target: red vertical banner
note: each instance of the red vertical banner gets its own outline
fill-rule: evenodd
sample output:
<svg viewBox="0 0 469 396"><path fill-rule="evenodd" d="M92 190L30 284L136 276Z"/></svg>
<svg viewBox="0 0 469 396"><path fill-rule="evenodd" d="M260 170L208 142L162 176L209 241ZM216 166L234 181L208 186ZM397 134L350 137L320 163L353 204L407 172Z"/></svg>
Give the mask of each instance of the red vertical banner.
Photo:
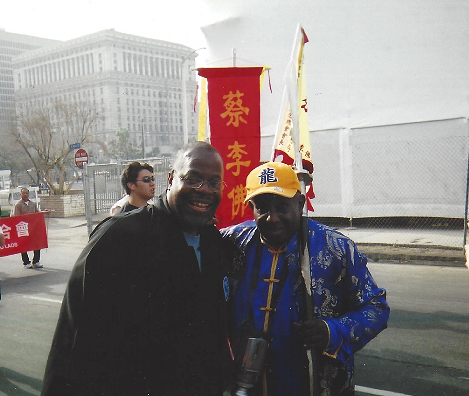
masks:
<svg viewBox="0 0 469 396"><path fill-rule="evenodd" d="M200 76L207 78L208 86L208 101L211 144L219 151L223 158L225 169L224 180L227 186L224 190L222 202L217 212L218 224L219 228L235 224L253 217L244 201L246 195L245 183L248 173L260 163L260 76L264 67L233 68L199 68L198 72Z"/></svg>

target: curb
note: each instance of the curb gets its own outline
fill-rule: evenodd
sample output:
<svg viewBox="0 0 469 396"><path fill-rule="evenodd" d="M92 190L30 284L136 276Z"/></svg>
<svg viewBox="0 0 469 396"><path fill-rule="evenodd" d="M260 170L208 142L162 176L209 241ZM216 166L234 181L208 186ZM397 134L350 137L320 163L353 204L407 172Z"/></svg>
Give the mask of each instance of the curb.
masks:
<svg viewBox="0 0 469 396"><path fill-rule="evenodd" d="M369 260L377 262L383 261L395 263L408 264L416 264L440 266L465 267L465 255L463 247L458 248L434 246L430 247L426 246L392 245L364 243L357 243L359 250L368 257Z"/></svg>
<svg viewBox="0 0 469 396"><path fill-rule="evenodd" d="M394 244L389 244L373 242L355 242L360 252L367 256L370 262L385 262L399 264L410 264L434 266L466 267L465 255L465 251L463 247L440 246L436 245ZM86 220L83 215L75 218L69 218L64 228L75 229L88 226ZM92 222L93 229L100 221L109 216L106 214L93 215ZM52 228L61 229L57 225Z"/></svg>

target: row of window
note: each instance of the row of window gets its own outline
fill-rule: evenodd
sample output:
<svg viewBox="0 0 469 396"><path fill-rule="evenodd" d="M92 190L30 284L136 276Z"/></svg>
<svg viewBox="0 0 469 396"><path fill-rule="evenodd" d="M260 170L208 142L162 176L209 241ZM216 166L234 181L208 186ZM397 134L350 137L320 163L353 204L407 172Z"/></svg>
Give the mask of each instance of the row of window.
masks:
<svg viewBox="0 0 469 396"><path fill-rule="evenodd" d="M161 98L167 98L172 99L172 98L181 100L181 94L176 92L172 93L171 91L164 90L166 91L158 91L158 97ZM122 92L126 95L136 96L140 96L140 92L138 88L134 90L135 89L131 88L126 87L124 92ZM142 89L141 94L141 98L145 97L145 89ZM157 91L153 90L153 95L152 95L155 99L157 96ZM147 92L147 97L151 97L151 92L149 88ZM119 85L116 90L116 94L120 94L120 90Z"/></svg>
<svg viewBox="0 0 469 396"><path fill-rule="evenodd" d="M29 44L21 43L15 41L3 40L0 39L0 47L12 48L16 48L25 50L29 50L34 49L38 47L37 45L33 45Z"/></svg>
<svg viewBox="0 0 469 396"><path fill-rule="evenodd" d="M1 56L0 54L0 61L4 61L11 62L12 58L12 56L6 56L2 54ZM9 63L7 64L11 66Z"/></svg>
<svg viewBox="0 0 469 396"><path fill-rule="evenodd" d="M127 73L132 73L142 75L152 76L176 79L181 79L181 62L177 60L157 58L152 56L132 54L130 53L124 52L122 53L123 59L123 71Z"/></svg>
<svg viewBox="0 0 469 396"><path fill-rule="evenodd" d="M173 117L173 115L176 117L182 117L182 112L180 111L175 111L175 112L162 109L160 109L159 112L160 117L167 116ZM140 108L134 109L136 108L132 108L132 114L141 114L146 117L147 113L145 109L142 109L142 113ZM127 117L131 116L130 115L130 110L127 106ZM158 110L154 110L154 113L153 111L154 116L158 115ZM118 112L120 116L121 113L121 107L118 107ZM148 110L148 115L151 116L151 110ZM182 118L181 121L182 123Z"/></svg>
<svg viewBox="0 0 469 396"><path fill-rule="evenodd" d="M25 51L21 50L20 50L8 48L0 48L0 52L5 55L11 55L11 57L14 57L19 55Z"/></svg>
<svg viewBox="0 0 469 396"><path fill-rule="evenodd" d="M14 102L14 100L13 96L1 95L0 96L0 101L5 102L5 101L10 102Z"/></svg>
<svg viewBox="0 0 469 396"><path fill-rule="evenodd" d="M68 93L64 91L53 97L40 98L39 101L43 104L55 103L58 100L79 100L77 101L88 100L92 95L95 101L96 91L94 88L83 91ZM180 115L182 107L181 103L169 101L157 101L153 101L153 106L160 108L160 114L168 110L162 110L162 108L179 109L179 113ZM136 104L139 114L140 112L140 105L150 107L147 111L151 112L152 101L148 100L132 99L126 99L126 105L128 106ZM120 98L116 98L116 102L118 105L121 103ZM104 90L101 86L100 91L101 95L104 95ZM104 103L104 98L101 96L101 103ZM135 114L135 106L131 111ZM145 113L146 109L144 108L142 113ZM127 111L129 111L129 107L127 107ZM173 114L172 110L170 114ZM178 112L175 111L176 115Z"/></svg>
<svg viewBox="0 0 469 396"><path fill-rule="evenodd" d="M22 80L25 87L45 84L60 81L85 75L93 74L96 70L103 71L102 53L98 53L98 60L99 66L95 69L94 53L90 53L76 57L60 60L47 64L30 67L17 74L19 87L23 87ZM124 72L129 73L174 79L180 79L181 75L180 62L174 60L134 55L123 52L123 68ZM118 70L117 61L115 58L114 62L114 70Z"/></svg>
<svg viewBox="0 0 469 396"><path fill-rule="evenodd" d="M94 51L106 50L109 46L108 41L104 42L100 42L70 49L66 49L43 57L39 62L52 62L55 60L60 60L60 58L77 56ZM132 51L136 53L141 53L164 57L179 59L182 56L179 49L175 49L176 52L165 52L153 49L158 47L156 47L149 49L144 47L140 48L123 45L112 44L112 48L120 48L126 51ZM38 62L37 60L28 60L25 65L25 67L35 66L33 65ZM34 45L33 49L39 47Z"/></svg>
<svg viewBox="0 0 469 396"><path fill-rule="evenodd" d="M168 52L162 52L164 51L159 52L158 50L153 49L149 49L145 47L141 47L129 46L123 45L122 47L118 46L117 47L122 48L125 52L125 50L132 51L138 53L145 53L145 54L149 53L149 54L158 56L158 55L177 58L180 57L180 53ZM116 47L116 46L115 44L112 46Z"/></svg>
<svg viewBox="0 0 469 396"><path fill-rule="evenodd" d="M40 97L36 99L27 96L26 101L34 103L35 105L38 104L47 105L55 103L58 101L72 101L70 100L78 101L85 100L90 102L96 103L95 93L95 89L90 89L80 92L67 92L64 90L62 90L52 97ZM90 99L91 95L94 96L92 100ZM19 105L21 108L21 101Z"/></svg>
<svg viewBox="0 0 469 396"><path fill-rule="evenodd" d="M13 95L14 95L14 89L10 89L2 87L0 89L0 94Z"/></svg>
<svg viewBox="0 0 469 396"><path fill-rule="evenodd" d="M134 100L136 99L126 99L126 104L127 106L131 105L134 106L135 104L139 107L142 102L142 106L147 106L151 107L152 105L152 101L141 100L143 101L140 103L140 99ZM162 101L158 101L158 105L161 109L161 107L166 107L173 108L174 104L174 108L178 108L181 109L182 107L181 103ZM153 101L153 106L157 107L157 101ZM120 98L117 98L117 104L120 104Z"/></svg>
<svg viewBox="0 0 469 396"><path fill-rule="evenodd" d="M17 74L19 87L22 88L22 79L25 83L25 87L34 86L60 81L84 75L95 73L94 58L94 53L83 55L84 56L60 60L49 64L37 66L25 69L20 73Z"/></svg>
<svg viewBox="0 0 469 396"><path fill-rule="evenodd" d="M159 126L156 123L155 125L149 124L147 130L147 126L144 125L144 132L152 132L156 133L160 132L173 133L183 132L183 127L181 126L167 125L163 124ZM127 130L130 132L134 132L136 133L141 132L141 124L132 124L128 123L127 126ZM120 125L120 120L119 123Z"/></svg>
<svg viewBox="0 0 469 396"><path fill-rule="evenodd" d="M148 146L173 145L180 145L182 142L182 136L174 135L156 136L158 135L151 135L145 137L145 144L148 149ZM135 140L138 145L141 145L142 138L138 135L136 135L136 139Z"/></svg>
<svg viewBox="0 0 469 396"><path fill-rule="evenodd" d="M15 109L15 103L11 101L0 101L0 108L9 109L12 111Z"/></svg>
<svg viewBox="0 0 469 396"><path fill-rule="evenodd" d="M157 123L158 119L155 115L153 118L149 113L148 117L145 115L143 115L143 118L133 115L134 116L127 115L127 121L131 121L131 117L133 122L140 121L140 118L143 122L145 126L146 125L148 120L148 123L153 123L151 122ZM178 118L173 118L172 115L169 118L167 114L163 115L160 114L160 123L168 123L171 119L171 123L178 122L178 120L181 125L182 123L182 118L176 119ZM121 115L119 114L118 117L120 119L121 119ZM156 111L155 110L155 114L156 116ZM120 109L119 108L119 112L120 113Z"/></svg>

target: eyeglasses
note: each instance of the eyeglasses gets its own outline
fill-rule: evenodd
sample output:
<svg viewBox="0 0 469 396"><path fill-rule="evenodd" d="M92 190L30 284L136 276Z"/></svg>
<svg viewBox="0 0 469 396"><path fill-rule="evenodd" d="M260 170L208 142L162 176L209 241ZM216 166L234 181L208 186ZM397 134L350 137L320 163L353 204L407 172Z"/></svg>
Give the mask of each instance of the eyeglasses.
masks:
<svg viewBox="0 0 469 396"><path fill-rule="evenodd" d="M222 186L226 186L225 182L220 180L216 180L208 181L200 178L194 177L188 176L190 177L184 177L178 176L184 183L186 186L191 188L198 189L202 187L205 182L208 186L211 191L216 191L221 190Z"/></svg>
<svg viewBox="0 0 469 396"><path fill-rule="evenodd" d="M149 183L155 181L154 176L143 176L142 179L136 179L136 181L141 181L145 183Z"/></svg>

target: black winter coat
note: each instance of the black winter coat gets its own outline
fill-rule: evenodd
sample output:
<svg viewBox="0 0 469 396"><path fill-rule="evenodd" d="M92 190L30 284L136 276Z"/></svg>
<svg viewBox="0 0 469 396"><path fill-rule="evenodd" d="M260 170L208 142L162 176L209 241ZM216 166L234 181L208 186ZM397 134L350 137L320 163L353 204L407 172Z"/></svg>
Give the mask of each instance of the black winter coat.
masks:
<svg viewBox="0 0 469 396"><path fill-rule="evenodd" d="M200 272L193 248L188 246L176 219L169 211L165 197L161 196L156 204L112 217L100 224L74 266L65 294L45 373L42 396L83 396L108 395L117 396L162 395L221 396L229 373L231 361L226 335L226 271L228 263L218 230L211 225L201 231L200 245L202 268Z"/></svg>

